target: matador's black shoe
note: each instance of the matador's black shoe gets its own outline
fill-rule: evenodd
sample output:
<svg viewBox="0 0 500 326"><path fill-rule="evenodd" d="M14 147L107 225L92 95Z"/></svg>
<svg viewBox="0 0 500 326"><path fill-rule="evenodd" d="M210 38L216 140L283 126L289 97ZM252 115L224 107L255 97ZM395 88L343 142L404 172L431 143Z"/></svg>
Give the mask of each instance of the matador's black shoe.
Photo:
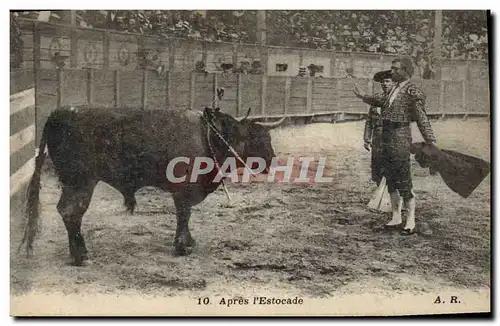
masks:
<svg viewBox="0 0 500 326"><path fill-rule="evenodd" d="M404 236L408 236L411 235L416 234L416 230L415 227L410 229L408 228L407 230L406 228L401 231L400 234Z"/></svg>
<svg viewBox="0 0 500 326"><path fill-rule="evenodd" d="M395 231L401 230L403 224L401 223L393 225L388 225L386 224L377 228L376 231L382 231L386 232Z"/></svg>

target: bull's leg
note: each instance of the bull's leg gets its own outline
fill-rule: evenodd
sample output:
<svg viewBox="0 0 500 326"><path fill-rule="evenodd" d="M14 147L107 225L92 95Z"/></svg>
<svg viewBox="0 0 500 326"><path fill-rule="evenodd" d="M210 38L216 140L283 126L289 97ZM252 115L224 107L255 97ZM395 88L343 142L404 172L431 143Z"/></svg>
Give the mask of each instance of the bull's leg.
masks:
<svg viewBox="0 0 500 326"><path fill-rule="evenodd" d="M87 251L83 235L81 233L82 218L89 206L94 189L95 183L91 185L76 188L78 187L63 186L62 194L58 203L57 208L63 219L68 235L70 254L76 266L81 266L86 258L87 260Z"/></svg>
<svg viewBox="0 0 500 326"><path fill-rule="evenodd" d="M196 242L191 235L191 233L189 230L189 219L191 216L191 210L193 203L190 198L185 196L181 194L174 194L174 200L177 216L177 228L175 233L175 237L174 244L176 254L182 256L189 254L190 248L195 246Z"/></svg>
<svg viewBox="0 0 500 326"><path fill-rule="evenodd" d="M189 228L189 221L191 213L191 208L192 206L188 199L180 195L174 195L174 201L176 209L177 221L177 225L175 238L174 243L175 251L176 255L186 255L190 252L188 248L194 246L195 242L190 233Z"/></svg>
<svg viewBox="0 0 500 326"><path fill-rule="evenodd" d="M196 185L185 187L182 191L174 193L173 197L176 209L177 221L177 226L174 244L176 255L188 255L190 247L194 247L196 243L191 235L189 229L189 221L191 213L191 208L206 199L207 193L202 186Z"/></svg>
<svg viewBox="0 0 500 326"><path fill-rule="evenodd" d="M131 214L135 213L134 212L135 207L137 204L135 197L135 193L136 189L133 185L121 184L118 182L114 182L110 184L116 189L123 195L124 199L124 206L126 207L126 211Z"/></svg>
<svg viewBox="0 0 500 326"><path fill-rule="evenodd" d="M130 214L133 214L134 212L135 207L137 203L134 195L130 195L132 196L124 196L124 204L127 210Z"/></svg>

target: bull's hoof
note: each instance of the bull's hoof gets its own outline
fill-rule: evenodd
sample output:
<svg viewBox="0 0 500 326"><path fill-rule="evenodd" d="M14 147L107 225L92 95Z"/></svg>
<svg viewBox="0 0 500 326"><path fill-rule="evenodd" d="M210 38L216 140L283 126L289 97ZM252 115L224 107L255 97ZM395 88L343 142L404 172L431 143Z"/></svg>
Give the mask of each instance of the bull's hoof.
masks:
<svg viewBox="0 0 500 326"><path fill-rule="evenodd" d="M80 257L74 257L73 260L73 265L78 267L83 266L84 266L84 260L82 256L78 256Z"/></svg>
<svg viewBox="0 0 500 326"><path fill-rule="evenodd" d="M192 251L193 247L196 245L196 241L191 237L189 235L189 238L183 242L179 241L175 241L174 245L175 249L175 255L178 256L184 256L189 255Z"/></svg>
<svg viewBox="0 0 500 326"><path fill-rule="evenodd" d="M94 264L94 262L93 261L89 259L85 259L82 263L81 267L82 266L90 266Z"/></svg>
<svg viewBox="0 0 500 326"><path fill-rule="evenodd" d="M189 237L187 244L187 247L191 247L191 248L196 246L196 241L193 239L195 238Z"/></svg>
<svg viewBox="0 0 500 326"><path fill-rule="evenodd" d="M126 214L129 215L133 215L134 213L135 208L137 204L135 200L136 199L125 199L124 201L124 205L126 209Z"/></svg>
<svg viewBox="0 0 500 326"><path fill-rule="evenodd" d="M175 256L186 256L191 254L192 252L192 247L188 247L183 245L177 244L175 246L175 250L174 252Z"/></svg>
<svg viewBox="0 0 500 326"><path fill-rule="evenodd" d="M71 259L71 260L68 264L72 266L79 267L84 267L93 265L94 263L92 260L88 259L84 260L80 260L78 261L74 259Z"/></svg>
<svg viewBox="0 0 500 326"><path fill-rule="evenodd" d="M87 251L86 250L82 253L77 253L73 255L70 255L70 264L74 266L85 266L90 265L93 263L89 260Z"/></svg>

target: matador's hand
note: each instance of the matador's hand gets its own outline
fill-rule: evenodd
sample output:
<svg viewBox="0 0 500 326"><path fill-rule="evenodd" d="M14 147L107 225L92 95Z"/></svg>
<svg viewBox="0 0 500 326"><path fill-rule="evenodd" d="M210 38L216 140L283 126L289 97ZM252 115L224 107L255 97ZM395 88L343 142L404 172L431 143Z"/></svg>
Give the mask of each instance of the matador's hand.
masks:
<svg viewBox="0 0 500 326"><path fill-rule="evenodd" d="M359 89L357 85L355 85L354 88L353 92L356 96L357 97L361 99L365 96L363 95L362 95L360 90Z"/></svg>
<svg viewBox="0 0 500 326"><path fill-rule="evenodd" d="M436 149L438 149L438 147L435 140L431 141L427 141L426 144Z"/></svg>

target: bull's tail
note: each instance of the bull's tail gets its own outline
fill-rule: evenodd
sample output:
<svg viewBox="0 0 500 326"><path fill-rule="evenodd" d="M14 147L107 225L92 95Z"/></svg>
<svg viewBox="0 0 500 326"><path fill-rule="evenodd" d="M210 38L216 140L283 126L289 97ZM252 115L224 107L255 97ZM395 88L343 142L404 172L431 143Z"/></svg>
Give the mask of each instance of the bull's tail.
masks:
<svg viewBox="0 0 500 326"><path fill-rule="evenodd" d="M19 247L18 250L25 244L28 258L32 253L34 240L39 230L39 201L41 170L46 156L45 149L47 142L48 123L45 124L42 136L38 150L38 154L35 161L35 169L26 192L26 212L25 210L26 221L23 238Z"/></svg>

